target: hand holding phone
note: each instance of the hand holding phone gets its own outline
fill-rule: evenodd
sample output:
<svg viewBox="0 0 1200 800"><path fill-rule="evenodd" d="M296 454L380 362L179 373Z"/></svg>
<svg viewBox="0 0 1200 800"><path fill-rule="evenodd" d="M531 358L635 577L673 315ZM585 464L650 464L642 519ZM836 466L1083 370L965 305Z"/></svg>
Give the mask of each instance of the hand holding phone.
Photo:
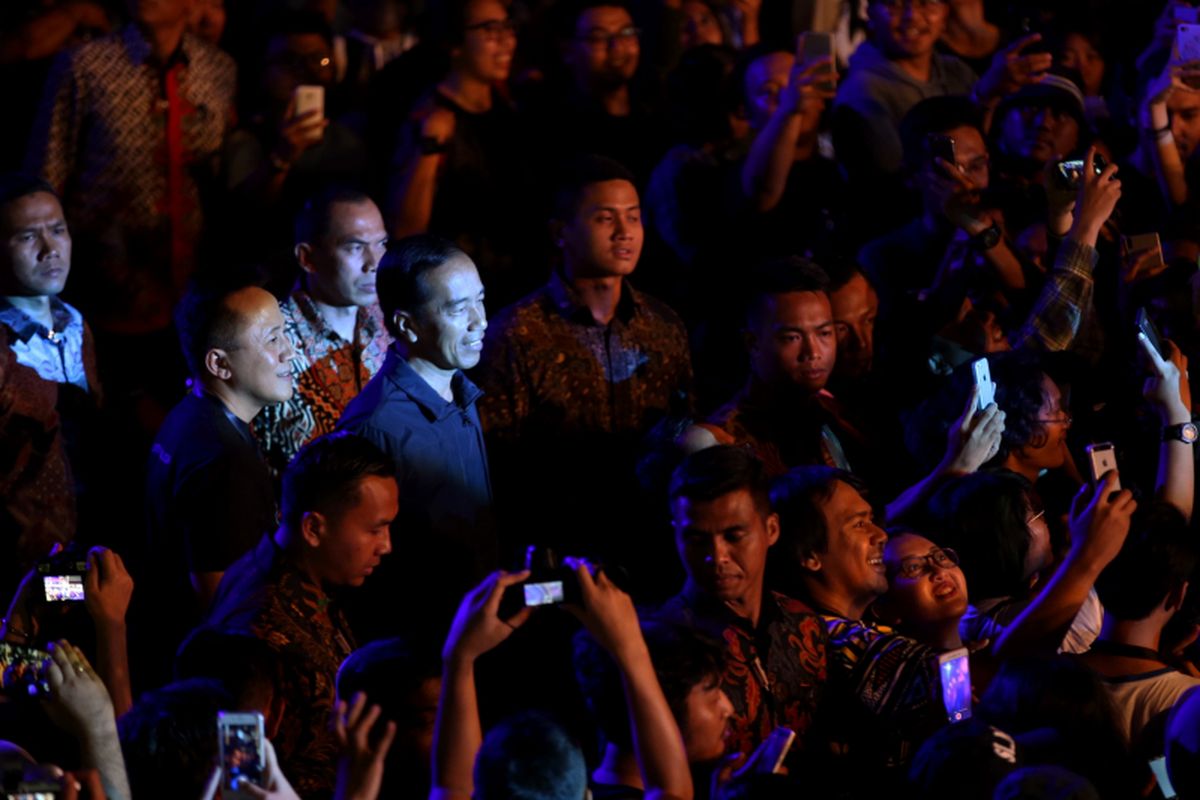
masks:
<svg viewBox="0 0 1200 800"><path fill-rule="evenodd" d="M982 411L995 402L995 385L991 378L989 364L986 358L980 358L971 363L975 386L978 390L978 410Z"/></svg>
<svg viewBox="0 0 1200 800"><path fill-rule="evenodd" d="M972 714L972 700L969 661L969 651L964 647L938 655L938 670L944 707L949 722L954 723L969 719Z"/></svg>
<svg viewBox="0 0 1200 800"><path fill-rule="evenodd" d="M762 774L779 774L785 759L796 737L796 733L789 728L781 726L775 729L759 747L753 757L755 761L755 772Z"/></svg>
<svg viewBox="0 0 1200 800"><path fill-rule="evenodd" d="M834 45L834 40L829 33L810 32L801 33L797 41L796 62L798 66L817 62L823 59L828 59L829 63L819 68L816 74L822 78L813 84L819 91L831 93L836 91L836 77L835 67L836 61Z"/></svg>
<svg viewBox="0 0 1200 800"><path fill-rule="evenodd" d="M262 713L257 712L231 712L223 711L218 713L217 726L220 764L222 768L221 785L223 798L252 798L256 796L245 789L246 784L265 789L265 773L264 724Z"/></svg>
<svg viewBox="0 0 1200 800"><path fill-rule="evenodd" d="M1099 486L1110 471L1119 476L1114 446L1111 442L1089 444L1086 448L1089 465L1090 480L1093 487ZM1119 477L1114 480L1113 491L1120 491Z"/></svg>

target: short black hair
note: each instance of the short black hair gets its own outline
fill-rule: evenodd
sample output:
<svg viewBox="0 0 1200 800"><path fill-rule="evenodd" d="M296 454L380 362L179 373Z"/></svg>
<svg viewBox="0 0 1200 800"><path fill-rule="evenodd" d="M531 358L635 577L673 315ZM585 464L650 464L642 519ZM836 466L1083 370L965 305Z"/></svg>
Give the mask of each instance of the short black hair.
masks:
<svg viewBox="0 0 1200 800"><path fill-rule="evenodd" d="M205 357L211 349L235 350L241 315L228 304L228 298L235 293L255 285L251 283L195 280L176 306L174 316L182 353L187 367L194 378L201 378L205 373Z"/></svg>
<svg viewBox="0 0 1200 800"><path fill-rule="evenodd" d="M752 328L768 297L792 292L808 292L829 295L829 278L823 269L813 261L799 256L792 255L762 262L752 270L747 283L745 306L746 324Z"/></svg>
<svg viewBox="0 0 1200 800"><path fill-rule="evenodd" d="M946 95L922 99L908 111L901 121L899 128L905 167L911 173L919 172L931 157L927 138L931 135L944 135L957 128L968 127L976 129L985 142L982 125L982 118L976 105L968 97L956 95Z"/></svg>
<svg viewBox="0 0 1200 800"><path fill-rule="evenodd" d="M578 211L584 193L589 186L599 183L619 180L628 182L636 188L637 184L636 177L624 166L613 159L596 155L584 155L568 161L561 166L553 198L552 218L560 222L570 222Z"/></svg>
<svg viewBox="0 0 1200 800"><path fill-rule="evenodd" d="M812 554L825 553L828 547L828 531L823 506L832 496L838 482L845 483L861 494L866 495L866 486L860 478L845 470L824 466L806 466L793 468L773 482L770 493L771 503L780 519L780 539L776 551L776 560L787 560L795 568Z"/></svg>
<svg viewBox="0 0 1200 800"><path fill-rule="evenodd" d="M857 276L861 276L868 284L873 286L871 279L860 266L850 259L833 257L822 260L821 268L827 277L827 293L831 295L845 287Z"/></svg>
<svg viewBox="0 0 1200 800"><path fill-rule="evenodd" d="M284 526L289 532L298 533L303 515L311 510L329 517L336 517L358 502L359 481L370 476L394 478L396 473L395 463L368 439L346 432L336 432L319 437L305 445L297 454L285 470L282 481L281 515Z"/></svg>
<svg viewBox="0 0 1200 800"><path fill-rule="evenodd" d="M306 243L310 244L319 242L327 235L331 226L332 207L339 204L359 204L373 201L369 195L357 188L342 186L335 186L320 192L307 199L297 215L294 224L294 244Z"/></svg>
<svg viewBox="0 0 1200 800"><path fill-rule="evenodd" d="M250 699L273 695L284 679L283 666L279 655L267 641L247 633L202 626L192 631L180 646L175 659L175 676L177 680L206 679L218 681L235 700L243 703Z"/></svg>
<svg viewBox="0 0 1200 800"><path fill-rule="evenodd" d="M388 248L379 265L376 277L376 288L380 306L388 332L395 338L399 338L400 331L395 328L394 317L397 311L413 312L427 301L429 296L428 289L423 276L429 271L437 268L453 258L466 256L463 250L450 241L431 234L416 234L388 244Z"/></svg>
<svg viewBox="0 0 1200 800"><path fill-rule="evenodd" d="M439 648L430 644L397 637L374 641L352 652L339 667L336 679L336 692L339 699L349 702L359 692L365 693L371 702L380 706L385 718L395 720L401 716L412 695L424 681L439 677L443 671Z"/></svg>
<svg viewBox="0 0 1200 800"><path fill-rule="evenodd" d="M478 753L474 768L475 797L482 800L574 800L585 795L588 780L587 769L582 752L558 723L543 713L526 711L505 719L488 731Z"/></svg>
<svg viewBox="0 0 1200 800"><path fill-rule="evenodd" d="M142 694L132 708L118 719L118 733L132 793L137 797L200 797L217 756L217 738L214 727L218 712L234 708L234 699L216 680L193 679L170 684Z"/></svg>
<svg viewBox="0 0 1200 800"><path fill-rule="evenodd" d="M770 512L770 484L764 465L748 448L731 445L716 445L691 454L675 469L669 485L668 494L671 506L681 497L693 502L708 502L743 489L749 491L758 509L765 514Z"/></svg>
<svg viewBox="0 0 1200 800"><path fill-rule="evenodd" d="M628 0L562 0L551 7L551 20L554 31L559 40L569 40L574 38L576 26L579 18L584 12L590 9L600 7L615 7L624 9L632 15L632 10Z"/></svg>
<svg viewBox="0 0 1200 800"><path fill-rule="evenodd" d="M1029 483L1022 477L1009 471L975 472L958 478L942 486L929 501L928 510L932 536L940 546L953 548L959 554L961 568L967 580L968 596L972 604L988 599L1019 595L1026 585L1025 562L1030 542L1027 520L1032 509Z"/></svg>
<svg viewBox="0 0 1200 800"><path fill-rule="evenodd" d="M682 731L686 723L686 700L692 689L710 679L719 678L724 670L724 645L695 630L670 623L645 621L641 627L659 683L674 717ZM585 629L575 636L573 659L576 679L588 707L606 741L627 752L632 750L632 739L625 695L619 671L613 659Z"/></svg>
<svg viewBox="0 0 1200 800"><path fill-rule="evenodd" d="M0 175L0 211L11 203L26 196L39 193L47 193L58 199L58 194L48 181L40 177L23 173L5 173Z"/></svg>
<svg viewBox="0 0 1200 800"><path fill-rule="evenodd" d="M1157 501L1136 510L1131 531L1117 556L1106 566L1097 579L1095 587L1106 613L1119 620L1133 621L1144 619L1165 600L1168 594L1190 580L1200 559L1200 549L1182 512L1168 502Z"/></svg>

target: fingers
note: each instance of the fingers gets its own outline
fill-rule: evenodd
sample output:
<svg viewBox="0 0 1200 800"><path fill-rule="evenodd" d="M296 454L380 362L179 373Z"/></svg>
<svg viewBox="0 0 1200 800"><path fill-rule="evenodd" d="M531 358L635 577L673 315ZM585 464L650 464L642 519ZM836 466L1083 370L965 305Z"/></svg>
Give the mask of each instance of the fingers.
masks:
<svg viewBox="0 0 1200 800"><path fill-rule="evenodd" d="M1031 33L1015 41L1007 48L1006 53L1011 54L1018 54L1022 52L1024 48L1042 39L1041 33Z"/></svg>
<svg viewBox="0 0 1200 800"><path fill-rule="evenodd" d="M1157 351L1153 345L1143 333L1139 332L1137 338L1139 345L1150 361L1152 367L1160 377L1165 377L1167 363Z"/></svg>
<svg viewBox="0 0 1200 800"><path fill-rule="evenodd" d="M498 610L504 590L510 586L524 581L530 574L530 570L523 570L519 572L511 572L497 571L488 577L475 591L486 598L484 605L493 614Z"/></svg>
<svg viewBox="0 0 1200 800"><path fill-rule="evenodd" d="M220 765L215 765L206 782L202 796L202 800L212 800L215 796L220 783L222 773L222 769Z"/></svg>
<svg viewBox="0 0 1200 800"><path fill-rule="evenodd" d="M389 721L385 726L382 734L375 748L377 757L381 759L385 758L395 738L397 731L397 724L393 721Z"/></svg>
<svg viewBox="0 0 1200 800"><path fill-rule="evenodd" d="M973 383L968 394L967 403L960 417L960 430L965 433L970 430L972 420L975 415L977 409L979 396L979 386Z"/></svg>

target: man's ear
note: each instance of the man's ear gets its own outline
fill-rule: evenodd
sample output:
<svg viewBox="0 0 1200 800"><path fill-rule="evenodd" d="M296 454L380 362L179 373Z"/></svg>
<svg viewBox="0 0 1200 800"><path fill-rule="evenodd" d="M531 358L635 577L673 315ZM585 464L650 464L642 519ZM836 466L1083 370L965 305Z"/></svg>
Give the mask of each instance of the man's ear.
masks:
<svg viewBox="0 0 1200 800"><path fill-rule="evenodd" d="M210 374L222 381L228 381L232 376L232 372L230 368L226 351L218 348L213 348L206 352L203 363L206 371Z"/></svg>
<svg viewBox="0 0 1200 800"><path fill-rule="evenodd" d="M1164 605L1165 610L1173 613L1178 611L1182 606L1187 593L1189 583L1185 581L1170 590L1166 598Z"/></svg>
<svg viewBox="0 0 1200 800"><path fill-rule="evenodd" d="M300 526L301 536L306 545L315 548L319 546L326 533L326 522L323 515L315 511L307 511L302 515Z"/></svg>
<svg viewBox="0 0 1200 800"><path fill-rule="evenodd" d="M780 525L778 513L770 513L766 519L766 523L768 542L768 547L774 545L778 540L780 533Z"/></svg>
<svg viewBox="0 0 1200 800"><path fill-rule="evenodd" d="M313 249L311 245L307 243L297 243L294 248L294 254L298 264L304 272L311 274L316 271L316 267L313 261Z"/></svg>
<svg viewBox="0 0 1200 800"><path fill-rule="evenodd" d="M805 569L814 573L819 572L822 568L822 564L820 556L814 551L811 551L800 560L800 565Z"/></svg>
<svg viewBox="0 0 1200 800"><path fill-rule="evenodd" d="M392 322L394 327L399 334L398 338L407 344L415 344L419 338L419 331L417 327L415 319L410 312L402 310L396 310L393 315Z"/></svg>

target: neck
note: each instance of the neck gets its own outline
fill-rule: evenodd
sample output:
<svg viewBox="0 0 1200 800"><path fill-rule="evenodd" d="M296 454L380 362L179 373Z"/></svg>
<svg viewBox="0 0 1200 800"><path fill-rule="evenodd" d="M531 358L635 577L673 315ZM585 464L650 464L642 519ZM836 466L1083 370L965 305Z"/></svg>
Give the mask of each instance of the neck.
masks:
<svg viewBox="0 0 1200 800"><path fill-rule="evenodd" d="M275 542L285 553L286 557L293 566L313 583L323 588L320 574L308 556L308 549L303 546L300 537L292 533L282 524L276 531L273 538Z"/></svg>
<svg viewBox="0 0 1200 800"><path fill-rule="evenodd" d="M53 317L51 309L50 296L3 296L5 301L42 325L49 329L53 327Z"/></svg>
<svg viewBox="0 0 1200 800"><path fill-rule="evenodd" d="M202 385L205 390L214 396L236 417L248 425L264 406L232 390L226 382L214 379L210 381L202 381Z"/></svg>
<svg viewBox="0 0 1200 800"><path fill-rule="evenodd" d="M1003 467L1025 478L1032 484L1036 482L1040 471L1037 467L1024 463L1014 454L1009 455L1003 463Z"/></svg>
<svg viewBox="0 0 1200 800"><path fill-rule="evenodd" d="M645 788L635 754L618 749L615 745L608 743L606 747L603 759L592 775L594 781L601 784L626 786L641 790Z"/></svg>
<svg viewBox="0 0 1200 800"><path fill-rule="evenodd" d="M1105 615L1099 638L1102 640L1148 648L1155 651L1159 650L1162 624L1156 621L1154 615L1141 620L1131 621L1114 619L1110 614Z"/></svg>
<svg viewBox="0 0 1200 800"><path fill-rule="evenodd" d="M928 82L931 76L933 55L932 51L921 55L894 59L893 63L903 72L919 82Z"/></svg>
<svg viewBox="0 0 1200 800"><path fill-rule="evenodd" d="M447 370L439 367L430 361L419 356L414 356L410 354L407 359L408 363L417 374L446 401L453 402L454 398L452 383L456 370Z"/></svg>
<svg viewBox="0 0 1200 800"><path fill-rule="evenodd" d="M584 305L591 311L593 318L598 324L606 325L614 318L622 290L622 277L586 278L570 278L571 269L567 269L567 281L579 296Z"/></svg>
<svg viewBox="0 0 1200 800"><path fill-rule="evenodd" d="M181 20L179 23L152 27L141 27L142 32L150 43L152 52L156 60L164 62L178 49L186 28L186 21Z"/></svg>
<svg viewBox="0 0 1200 800"><path fill-rule="evenodd" d="M310 286L310 295L320 315L331 328L343 339L347 341L352 341L358 315L358 305L335 305L325 302Z"/></svg>
<svg viewBox="0 0 1200 800"><path fill-rule="evenodd" d="M874 599L873 597L865 599L855 599L818 580L810 579L805 581L808 597L816 607L827 611L850 620L863 620L867 608Z"/></svg>
<svg viewBox="0 0 1200 800"><path fill-rule="evenodd" d="M458 70L453 70L440 85L442 91L464 109L473 113L482 113L488 111L492 107L493 101L492 89L490 84L477 78L465 74Z"/></svg>
<svg viewBox="0 0 1200 800"><path fill-rule="evenodd" d="M628 83L623 83L613 87L593 89L590 94L598 100L605 113L610 116L621 117L628 116L631 112L631 99Z"/></svg>

